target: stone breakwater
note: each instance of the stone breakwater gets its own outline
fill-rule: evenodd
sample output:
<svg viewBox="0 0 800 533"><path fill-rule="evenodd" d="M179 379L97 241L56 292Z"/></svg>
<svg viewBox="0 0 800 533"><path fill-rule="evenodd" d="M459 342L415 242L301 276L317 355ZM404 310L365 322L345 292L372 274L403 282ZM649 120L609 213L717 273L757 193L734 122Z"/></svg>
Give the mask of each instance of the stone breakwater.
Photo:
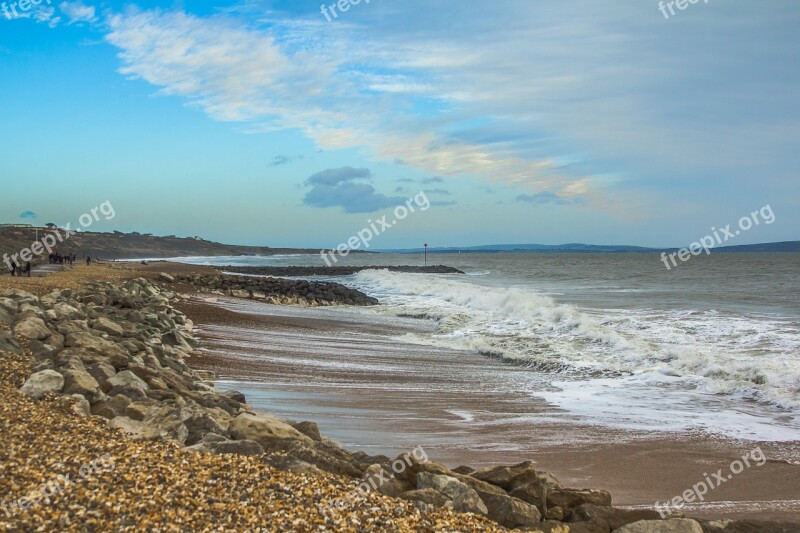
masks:
<svg viewBox="0 0 800 533"><path fill-rule="evenodd" d="M378 300L359 291L337 283L241 276L225 275L208 275L198 274L180 275L175 278L166 274L161 274L161 281L189 284L200 290L214 294L253 299L273 304L291 304L314 307L319 306L345 305L366 306L379 304Z"/></svg>
<svg viewBox="0 0 800 533"><path fill-rule="evenodd" d="M566 488L551 474L536 469L532 462L480 470L463 467L451 469L413 453L394 458L349 452L321 434L316 423L291 421L252 411L241 392L217 393L209 376L193 370L187 365L199 343L192 333L192 322L172 305L184 297L139 277L120 284L101 282L79 290L57 290L40 297L14 288L0 294L0 321L10 328L0 327L0 353L31 357L31 373L18 390L33 400L48 402L57 394L71 398L71 415L101 420L127 434L132 440L171 443L192 452L253 457L270 468L312 477L336 474L359 484L368 483L378 495L399 498L407 512L423 514L450 510L486 518L502 527L545 532L617 532L791 531L760 525L755 529L733 522L704 522L681 518L662 521L655 511L614 509L610 494L604 490ZM334 530L344 509L320 503L312 513Z"/></svg>
<svg viewBox="0 0 800 533"><path fill-rule="evenodd" d="M249 267L233 266L219 267L219 270L238 273L256 275L300 277L315 276L345 276L352 275L365 270L387 270L392 272L409 273L448 274L466 274L462 271L452 267L438 265L425 267L413 266L325 266L315 267L311 266L265 267Z"/></svg>

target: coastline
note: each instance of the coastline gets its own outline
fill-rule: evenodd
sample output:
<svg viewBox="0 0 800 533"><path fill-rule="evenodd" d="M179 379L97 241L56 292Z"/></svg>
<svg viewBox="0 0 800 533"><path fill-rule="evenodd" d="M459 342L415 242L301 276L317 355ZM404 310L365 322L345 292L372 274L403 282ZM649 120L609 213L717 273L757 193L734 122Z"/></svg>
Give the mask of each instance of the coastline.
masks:
<svg viewBox="0 0 800 533"><path fill-rule="evenodd" d="M676 438L671 454L652 457L663 441L639 441L643 448L608 450L601 447L611 434L600 429L568 423L535 426L544 439L534 448L509 450L447 446L434 416L415 416L411 403L426 412L439 401L461 403L475 396L472 414L499 399L477 393L473 384L449 376L488 362L482 356L454 352L450 373L429 365L408 375L400 369L392 375L404 394L374 381L364 396L345 394L348 387L330 387L323 375L307 371L321 362L344 383L357 374L381 377L357 358L365 354L382 354L374 336L391 328L385 323L341 321L348 309L309 309L308 303L346 301L352 296L324 290L321 301L304 285L295 298L302 306L272 306L245 298L231 300L235 305L279 308L288 318L267 325L262 317L245 316L206 302L209 292L198 291L198 283L180 284L177 275L199 271L204 285L217 283L217 271L183 265L160 264L144 267L137 265L97 265L30 279L0 278L5 327L0 327L1 340L13 351L2 358L2 393L9 408L1 412L3 425L16 425L28 437L18 442L2 442L3 480L20 493L52 466L40 452L50 441L65 439L82 450L115 446L122 458L124 476L92 480L92 490L26 514L24 523L0 520L2 527L38 524L86 526L87 517L81 512L123 495L140 503L132 516L122 504L92 513L91 523L111 525L198 525L222 519L241 528L267 519L235 505L209 488L186 487L191 476L237 476L236 487L267 506L289 489L292 522L282 513L280 526L298 530L317 524L339 530L504 530L498 523L535 531L627 531L626 524L660 527L653 510L611 508L611 495L605 490L566 487L603 487L601 464L610 469L656 465L672 467L687 444ZM299 357L282 383L265 379L263 347L244 359L229 356L232 347L248 340L241 327L289 341L312 338L312 345L338 348L329 361ZM336 427L327 432L325 417L352 408L371 411L362 420L391 436L405 435L412 440L391 442L384 457L373 447L363 454L345 440L345 450L327 437L336 436ZM310 509L305 497L309 486L329 502L342 500L359 483L388 472L399 443L410 470L397 478L335 521ZM216 390L208 380L210 365L222 376L255 376L273 395L269 411L282 418L257 413L240 392ZM517 442L520 414L547 414L544 403L526 411L514 411L521 403L502 397L503 409L485 413L510 415L476 433L496 443ZM752 512L746 522L702 521L703 531L793 531L794 525L762 523L764 512ZM193 503L197 516L187 516L184 500L142 497L140 491L170 487L178 478L181 489L168 495L201 490L206 503ZM619 484L615 502L643 492L633 476L608 476ZM765 463L773 485L763 490L793 491L782 476L795 470ZM355 347L330 338L331 332L351 330L359 322ZM695 462L716 465L725 452L704 449ZM701 522L676 519L664 526L699 532ZM408 451L424 447L434 462L411 462ZM400 399L407 401L402 416L379 416ZM431 352L410 346L400 346L410 362ZM39 474L31 474L21 466L26 456L35 458ZM303 396L299 384L321 387L316 397ZM156 487L129 482L155 475L161 480ZM446 394L429 384L458 384ZM279 399L297 409L284 417ZM177 454L199 452L181 456L179 472L170 468ZM290 353L278 342L266 346L275 352ZM147 515L147 505L162 509L157 518ZM797 521L792 514L772 513L776 519ZM260 396L249 391L247 400L257 406ZM327 318L310 320L305 314L313 311ZM413 327L393 319L393 327ZM468 461L472 467L447 468ZM564 486L550 473L556 468ZM752 487L760 481L742 477ZM517 462L514 466L480 467ZM62 454L71 465L78 459ZM44 400L25 399L32 393ZM34 419L19 418L27 411Z"/></svg>
<svg viewBox="0 0 800 533"><path fill-rule="evenodd" d="M235 300L221 298L216 302L194 300L181 307L197 323L206 349L191 361L198 368L214 371L221 381L218 387L242 389L257 407L285 416L316 420L324 432L343 442L348 449L391 455L409 446L424 445L433 459L452 468L462 465L488 467L530 460L572 486L603 487L611 492L616 506L640 509L671 499L705 478L704 473L726 467L743 454L759 446L768 459L764 466L748 469L706 495L703 503L688 504L685 514L705 518L792 520L800 522L800 500L787 500L785 494L800 494L800 467L786 460L800 455L800 442L753 442L700 433L655 433L607 428L585 424L527 393L494 393L480 383L469 383L470 365L498 365L479 355L408 346L386 346L368 335L386 331L387 324L363 325L310 316L305 310L268 316L251 315L243 304L237 307ZM400 367L396 374L384 380L333 365L334 353L347 353L354 368L384 361ZM335 333L355 330L368 338L368 350L385 353L361 354ZM265 339L253 335L255 329L270 338L262 352L251 347ZM460 367L454 380L438 379L455 366ZM523 370L506 364L501 368L508 376ZM463 387L446 390L461 379ZM312 345L330 347L322 353ZM296 340L303 335L309 344Z"/></svg>

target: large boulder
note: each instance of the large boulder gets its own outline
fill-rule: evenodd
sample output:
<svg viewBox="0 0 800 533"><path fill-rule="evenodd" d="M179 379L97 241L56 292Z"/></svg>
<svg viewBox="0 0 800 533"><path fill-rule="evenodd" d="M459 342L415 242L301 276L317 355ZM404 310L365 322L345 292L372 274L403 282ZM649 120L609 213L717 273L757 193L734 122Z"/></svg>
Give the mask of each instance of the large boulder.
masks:
<svg viewBox="0 0 800 533"><path fill-rule="evenodd" d="M133 389L141 391L143 395L149 388L148 384L130 370L126 370L116 374L107 380L107 384L111 386L111 388L119 387L125 389Z"/></svg>
<svg viewBox="0 0 800 533"><path fill-rule="evenodd" d="M131 404L131 400L126 396L120 394L109 398L105 398L92 403L91 410L91 414L104 417L108 419L112 419L126 415L128 406Z"/></svg>
<svg viewBox="0 0 800 533"><path fill-rule="evenodd" d="M665 520L644 520L635 522L621 527L615 530L615 533L703 533L703 527L696 521L691 519L677 518Z"/></svg>
<svg viewBox="0 0 800 533"><path fill-rule="evenodd" d="M50 336L52 333L47 327L45 323L41 318L31 316L15 324L13 332L18 336L33 340L43 340Z"/></svg>
<svg viewBox="0 0 800 533"><path fill-rule="evenodd" d="M78 370L66 370L61 373L64 377L64 385L63 392L66 394L76 394L84 396L88 400L94 399L100 391L100 384L87 372Z"/></svg>
<svg viewBox="0 0 800 533"><path fill-rule="evenodd" d="M74 320L78 320L85 318L82 312L75 307L64 302L58 302L53 307L53 311L57 319L61 321Z"/></svg>
<svg viewBox="0 0 800 533"><path fill-rule="evenodd" d="M515 498L505 495L486 493L479 493L479 495L486 506L488 518L509 529L530 527L538 525L542 518L541 513L536 506Z"/></svg>
<svg viewBox="0 0 800 533"><path fill-rule="evenodd" d="M97 381L104 392L108 392L113 386L107 381L116 374L115 368L110 364L103 362L97 362L86 367L86 371Z"/></svg>
<svg viewBox="0 0 800 533"><path fill-rule="evenodd" d="M475 471L469 474L473 477L499 487L507 491L512 489L512 487L515 483L536 477L535 463L531 460L511 466L501 466Z"/></svg>
<svg viewBox="0 0 800 533"><path fill-rule="evenodd" d="M432 511L438 508L452 508L453 504L451 500L439 492L431 488L407 491L399 495L400 498L413 502L415 506L423 512Z"/></svg>
<svg viewBox="0 0 800 533"><path fill-rule="evenodd" d="M488 509L475 490L472 489L464 483L454 477L443 475L438 475L425 472L420 472L417 476L417 489L432 489L444 495L452 502L454 510L459 512L472 513L484 515L488 514Z"/></svg>
<svg viewBox="0 0 800 533"><path fill-rule="evenodd" d="M129 438L136 440L153 440L158 439L159 435L157 430L140 421L137 421L127 417L119 416L109 422L109 427L121 430Z"/></svg>
<svg viewBox="0 0 800 533"><path fill-rule="evenodd" d="M71 332L67 334L64 345L68 348L73 348L80 349L82 361L87 364L92 364L96 362L107 362L113 365L117 368L127 365L129 359L129 355L125 349L115 343L94 335L86 331Z"/></svg>
<svg viewBox="0 0 800 533"><path fill-rule="evenodd" d="M596 521L601 520L608 524L611 529L617 529L625 525L642 520L657 520L661 518L658 512L651 510L635 510L619 509L611 507L599 506L587 503L580 505L573 509L569 518L568 522L585 522L594 520Z"/></svg>
<svg viewBox="0 0 800 533"><path fill-rule="evenodd" d="M208 433L200 441L193 445L185 448L185 450L195 452L219 454L256 455L260 455L264 453L263 449L257 442L246 440L231 440L213 433Z"/></svg>
<svg viewBox="0 0 800 533"><path fill-rule="evenodd" d="M20 389L21 393L36 400L40 399L45 395L49 393L60 393L64 385L64 377L59 373L53 370L48 369L32 374Z"/></svg>
<svg viewBox="0 0 800 533"><path fill-rule="evenodd" d="M170 440L182 445L185 443L189 435L189 431L183 422L183 418L181 408L170 404L162 404L161 406L150 409L142 423L155 433L157 437L163 440Z"/></svg>
<svg viewBox="0 0 800 533"><path fill-rule="evenodd" d="M230 423L229 432L232 437L237 440L251 440L257 442L267 449L277 441L286 440L295 440L313 447L313 441L288 424L275 417L268 415L244 412L235 417Z"/></svg>
<svg viewBox="0 0 800 533"><path fill-rule="evenodd" d="M414 489L413 485L404 480L396 478L393 473L387 470L379 464L373 464L366 469L363 476L363 480L374 490L384 495L392 497L397 497L402 493L410 491Z"/></svg>
<svg viewBox="0 0 800 533"><path fill-rule="evenodd" d="M590 504L603 507L610 507L612 503L612 498L608 491L597 489L571 489L563 488L551 491L547 493L547 502L548 506L559 506L567 512L583 504Z"/></svg>
<svg viewBox="0 0 800 533"><path fill-rule="evenodd" d="M4 307L0 306L0 323L13 324L14 320L14 313Z"/></svg>
<svg viewBox="0 0 800 533"><path fill-rule="evenodd" d="M10 332L4 330L0 330L0 352L10 352L18 355L22 355L23 351L20 345L15 338Z"/></svg>
<svg viewBox="0 0 800 533"><path fill-rule="evenodd" d="M124 333L123 327L107 318L103 317L98 317L95 321L92 326L95 330L117 337L122 337Z"/></svg>

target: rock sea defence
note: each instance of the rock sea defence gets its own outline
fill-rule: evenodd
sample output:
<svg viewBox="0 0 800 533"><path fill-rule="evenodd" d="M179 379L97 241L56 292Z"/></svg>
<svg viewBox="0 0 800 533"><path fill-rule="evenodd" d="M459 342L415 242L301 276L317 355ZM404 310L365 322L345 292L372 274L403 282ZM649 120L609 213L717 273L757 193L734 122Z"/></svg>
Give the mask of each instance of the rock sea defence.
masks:
<svg viewBox="0 0 800 533"><path fill-rule="evenodd" d="M433 266L329 266L320 266L316 267L308 266L268 267L249 267L233 266L219 267L220 270L244 274L272 276L304 277L309 276L345 276L352 275L365 270L387 270L392 272L411 273L446 274L465 274L461 270L451 267L439 265Z"/></svg>
<svg viewBox="0 0 800 533"><path fill-rule="evenodd" d="M359 291L337 283L246 276L194 274L180 275L175 278L167 274L160 274L160 280L168 282L176 282L190 285L199 290L214 294L253 299L273 304L291 304L314 307L321 306L344 305L367 306L379 304L378 300Z"/></svg>
<svg viewBox="0 0 800 533"><path fill-rule="evenodd" d="M703 522L681 518L661 520L655 511L614 509L610 493L602 490L566 488L551 474L538 470L533 462L476 470L465 466L453 469L429 461L426 454L407 453L395 458L348 452L338 443L322 435L316 423L292 421L253 411L240 392L217 393L210 374L192 370L188 362L199 345L190 320L173 306L188 297L173 291L173 284L181 283L237 296L237 291L260 292L289 300L289 287L308 296L306 301L364 304L367 300L334 284L316 284L217 276L187 276L175 278L162 273L160 285L139 277L120 284L97 282L82 290L57 290L41 297L15 288L0 294L0 321L8 324L11 329L0 329L0 351L32 356L34 369L19 391L36 400L56 394L73 398L72 410L81 415L98 417L135 440L175 442L188 453L237 454L257 457L272 468L310 475L329 471L384 495L410 501L420 512L440 508L486 516L501 528L548 532L618 532L783 531L759 525L759 529L749 529L736 522ZM317 509L323 516L342 511L336 508Z"/></svg>

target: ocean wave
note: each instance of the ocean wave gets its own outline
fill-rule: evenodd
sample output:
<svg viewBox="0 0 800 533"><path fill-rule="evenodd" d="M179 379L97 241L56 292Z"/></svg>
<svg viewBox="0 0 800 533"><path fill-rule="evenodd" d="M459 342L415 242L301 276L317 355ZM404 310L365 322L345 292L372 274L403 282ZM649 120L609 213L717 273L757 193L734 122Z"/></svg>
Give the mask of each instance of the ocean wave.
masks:
<svg viewBox="0 0 800 533"><path fill-rule="evenodd" d="M528 287L491 287L474 282L424 275L414 275L381 271L364 271L353 277L355 285L386 303L385 312L409 316L424 314L439 317L436 332L432 334L414 333L411 340L436 346L469 350L543 372L571 379L620 378L636 375L638 383L661 387L666 376L686 390L712 396L722 395L734 400L758 402L793 411L800 410L800 326L796 321L701 310L588 310L561 303Z"/></svg>

